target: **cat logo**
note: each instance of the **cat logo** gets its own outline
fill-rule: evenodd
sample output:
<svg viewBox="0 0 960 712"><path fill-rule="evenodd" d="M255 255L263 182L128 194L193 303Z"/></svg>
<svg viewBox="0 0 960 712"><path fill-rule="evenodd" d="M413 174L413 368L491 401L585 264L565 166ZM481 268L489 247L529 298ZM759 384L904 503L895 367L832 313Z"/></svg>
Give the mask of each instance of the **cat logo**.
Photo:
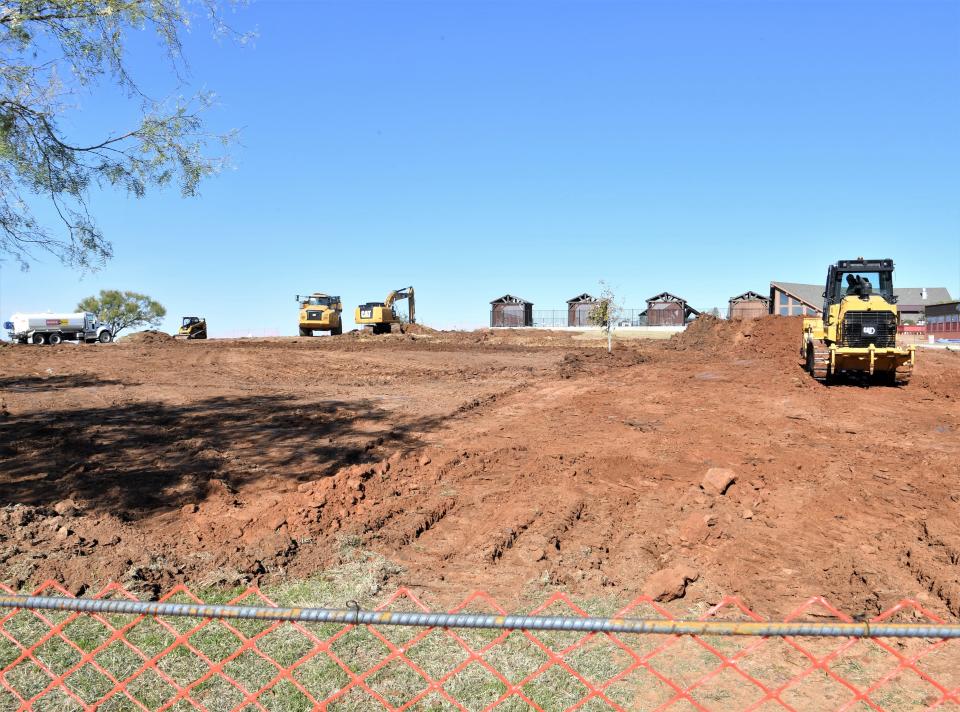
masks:
<svg viewBox="0 0 960 712"><path fill-rule="evenodd" d="M872 326L864 326L862 330L862 334L872 336L876 334L876 327Z"/></svg>

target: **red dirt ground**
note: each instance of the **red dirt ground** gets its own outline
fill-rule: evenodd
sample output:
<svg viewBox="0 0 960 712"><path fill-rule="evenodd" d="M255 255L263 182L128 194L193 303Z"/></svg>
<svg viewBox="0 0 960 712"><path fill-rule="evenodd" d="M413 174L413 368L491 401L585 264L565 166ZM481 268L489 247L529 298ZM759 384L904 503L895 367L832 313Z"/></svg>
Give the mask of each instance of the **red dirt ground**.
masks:
<svg viewBox="0 0 960 712"><path fill-rule="evenodd" d="M378 551L401 566L392 583L409 585L437 604L462 599L465 591L483 587L505 601L550 588L627 598L652 584L658 571L689 569L684 603L716 601L721 593L739 594L755 609L778 616L808 595L823 594L848 611L874 612L904 596L920 596L934 609L960 616L960 436L960 355L922 350L913 382L906 388L816 384L800 369L795 351L800 328L795 319L767 318L744 323L703 320L669 342L617 342L614 356L565 334L532 330L194 342L144 341L106 346L5 347L0 352L0 572L12 585L53 576L77 590L112 580L155 591L181 580L200 585L301 577L338 563L346 545ZM699 486L709 467L731 468L737 479L722 495L710 495Z"/></svg>

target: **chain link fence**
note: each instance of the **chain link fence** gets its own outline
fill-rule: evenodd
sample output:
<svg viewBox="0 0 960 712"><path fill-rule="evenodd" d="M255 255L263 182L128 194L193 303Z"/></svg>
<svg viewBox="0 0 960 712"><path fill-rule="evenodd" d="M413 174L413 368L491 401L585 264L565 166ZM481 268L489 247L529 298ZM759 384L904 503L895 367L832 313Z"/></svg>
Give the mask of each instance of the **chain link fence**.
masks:
<svg viewBox="0 0 960 712"><path fill-rule="evenodd" d="M586 310L579 310L574 313L571 324L571 318L569 309L533 309L533 326L537 328L549 328L593 326L588 317ZM616 325L622 327L636 327L648 325L644 309L631 308L621 310Z"/></svg>

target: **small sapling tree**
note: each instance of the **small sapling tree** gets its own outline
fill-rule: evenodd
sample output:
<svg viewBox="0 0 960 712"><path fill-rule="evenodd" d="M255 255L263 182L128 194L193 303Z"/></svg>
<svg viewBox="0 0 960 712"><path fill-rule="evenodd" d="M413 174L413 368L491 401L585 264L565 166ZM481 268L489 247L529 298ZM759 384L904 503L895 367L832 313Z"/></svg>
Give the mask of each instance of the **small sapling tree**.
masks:
<svg viewBox="0 0 960 712"><path fill-rule="evenodd" d="M590 311L589 318L592 324L601 328L606 335L608 344L608 353L612 353L612 332L622 309L617 301L616 295L613 288L606 281L600 280L601 292L597 305Z"/></svg>

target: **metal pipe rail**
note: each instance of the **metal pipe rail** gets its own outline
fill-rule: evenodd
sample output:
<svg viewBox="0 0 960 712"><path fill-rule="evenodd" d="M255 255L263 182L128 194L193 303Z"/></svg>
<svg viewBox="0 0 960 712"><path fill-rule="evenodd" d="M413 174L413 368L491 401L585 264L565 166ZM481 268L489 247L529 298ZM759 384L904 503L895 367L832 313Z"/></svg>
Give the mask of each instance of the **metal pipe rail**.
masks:
<svg viewBox="0 0 960 712"><path fill-rule="evenodd" d="M679 635L798 637L911 638L960 639L960 624L910 624L877 622L837 623L673 620L552 616L501 615L466 613L402 612L363 610L352 601L347 609L269 607L70 598L39 596L0 595L0 608L68 611L86 613L225 619L249 619L354 625L362 624L451 628L547 630L560 631Z"/></svg>

